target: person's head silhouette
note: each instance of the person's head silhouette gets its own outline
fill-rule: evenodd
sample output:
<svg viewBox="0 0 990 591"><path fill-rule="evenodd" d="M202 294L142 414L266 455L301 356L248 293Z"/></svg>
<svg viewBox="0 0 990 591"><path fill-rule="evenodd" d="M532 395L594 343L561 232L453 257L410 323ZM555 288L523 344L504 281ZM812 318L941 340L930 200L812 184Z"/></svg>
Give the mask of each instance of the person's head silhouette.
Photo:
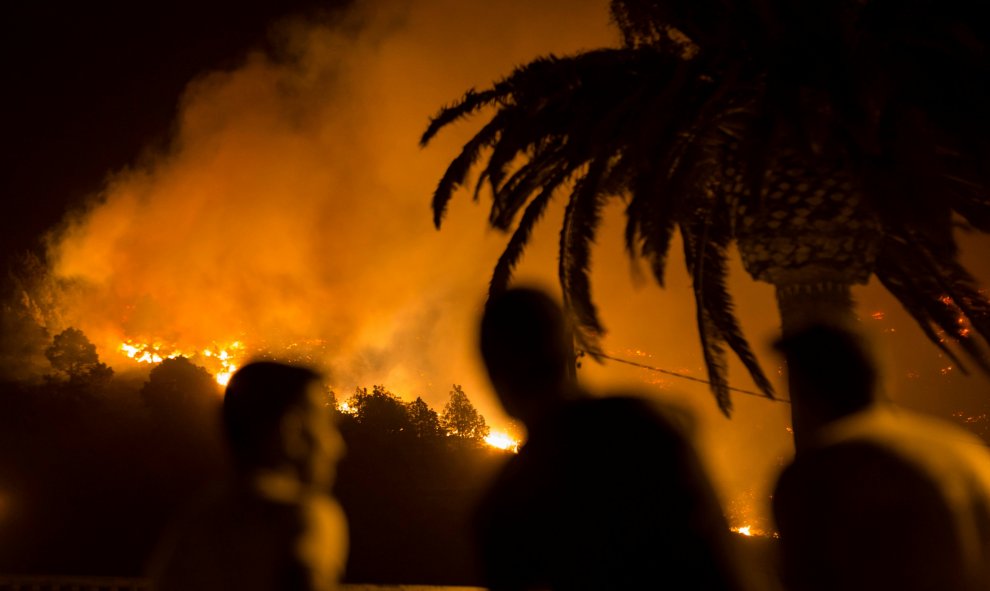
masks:
<svg viewBox="0 0 990 591"><path fill-rule="evenodd" d="M495 390L508 414L528 424L573 394L574 389L568 365L572 363L569 326L561 308L545 293L531 288L513 288L492 298L487 305L482 319L480 335L482 356Z"/></svg>
<svg viewBox="0 0 990 591"><path fill-rule="evenodd" d="M873 356L865 340L854 331L837 325L815 324L789 334L776 343L776 347L785 354L790 381L793 389L801 392L800 403L815 428L862 410L872 404L876 398L877 375Z"/></svg>
<svg viewBox="0 0 990 591"><path fill-rule="evenodd" d="M228 441L237 467L242 472L269 470L291 475L305 485L323 489L332 483L334 463L339 455L342 442L334 426L319 375L310 369L273 362L256 362L244 366L233 375L226 389L223 406L223 418Z"/></svg>

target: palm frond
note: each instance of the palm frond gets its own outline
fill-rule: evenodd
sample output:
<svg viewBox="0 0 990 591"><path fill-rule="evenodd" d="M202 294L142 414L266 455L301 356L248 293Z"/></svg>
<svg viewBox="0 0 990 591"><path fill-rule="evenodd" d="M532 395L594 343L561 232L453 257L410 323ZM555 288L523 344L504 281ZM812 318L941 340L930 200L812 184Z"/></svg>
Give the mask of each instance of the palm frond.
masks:
<svg viewBox="0 0 990 591"><path fill-rule="evenodd" d="M638 179L641 184L632 190L632 197L626 209L627 222L625 232L626 251L634 258L642 256L648 260L654 278L662 288L665 284L664 278L668 253L676 226L680 195L671 191L666 199L656 199L661 190L662 183L654 174Z"/></svg>
<svg viewBox="0 0 990 591"><path fill-rule="evenodd" d="M940 161L938 194L944 195L949 206L974 228L982 232L990 232L990 162L985 158L990 157L990 150L973 149L968 147L953 148L938 144L934 149Z"/></svg>
<svg viewBox="0 0 990 591"><path fill-rule="evenodd" d="M505 119L500 112L464 145L460 153L451 162L445 171L434 192L432 203L435 227L439 228L449 202L457 188L463 184L472 167L476 164L483 150L497 141L505 124Z"/></svg>
<svg viewBox="0 0 990 591"><path fill-rule="evenodd" d="M945 345L945 339L937 333L937 328L946 321L940 316L947 313L947 308L943 305L939 310L938 295L933 292L924 293L915 283L910 273L901 268L881 267L878 260L877 278L886 289L895 297L917 324L929 341L933 344L947 357L960 368L963 373L967 372L966 367L956 354Z"/></svg>
<svg viewBox="0 0 990 591"><path fill-rule="evenodd" d="M470 115L483 108L491 105L504 94L504 88L497 86L481 92L471 89L466 92L463 98L452 105L441 109L438 114L431 118L429 123L420 140L420 146L425 147L441 129L458 120Z"/></svg>
<svg viewBox="0 0 990 591"><path fill-rule="evenodd" d="M734 24L738 27L741 23L741 13L734 6L742 2L727 0L612 0L610 7L613 20L618 27L627 46L654 45L668 46L684 52L706 48L720 38L724 41Z"/></svg>
<svg viewBox="0 0 990 591"><path fill-rule="evenodd" d="M693 277L692 285L696 311L698 330L704 362L708 376L711 390L721 411L728 417L731 413L732 406L727 378L728 368L724 347L724 339L718 327L713 321L705 302L704 295L705 286L703 264L704 254L707 238L707 223L702 221L699 230L686 223L680 225L685 256Z"/></svg>
<svg viewBox="0 0 990 591"><path fill-rule="evenodd" d="M717 85L697 85L688 92L681 91L681 101L671 101L671 113L665 130L649 129L649 133L660 138L666 150L652 149L654 166L637 165L639 172L632 190L633 196L627 209L626 248L632 255L645 257L650 263L653 274L659 285L663 287L667 256L676 221L693 214L689 205L706 185L710 185L720 173L721 152L726 144L733 139L735 120L748 114L748 108L732 105L737 99L728 92L732 81ZM728 79L734 79L736 74L729 74Z"/></svg>
<svg viewBox="0 0 990 591"><path fill-rule="evenodd" d="M590 248L593 243L600 220L600 214L603 201L601 182L606 173L608 163L602 158L591 162L586 173L578 179L565 211L560 237L558 271L565 307L575 319L575 336L582 348L595 356L598 350L597 339L604 331L591 296L589 276L590 268Z"/></svg>
<svg viewBox="0 0 990 591"><path fill-rule="evenodd" d="M876 275L881 282L898 300L917 323L929 340L934 344L965 373L966 366L958 356L946 346L946 339L950 338L960 345L970 359L974 360L984 370L988 370L985 352L978 343L961 332L962 327L959 322L961 314L965 314L945 288L952 283L936 275L940 272L924 264L928 258L923 247L903 237L889 237L885 241L876 265ZM919 272L919 264L925 265L924 272ZM963 297L957 294L962 302Z"/></svg>
<svg viewBox="0 0 990 591"><path fill-rule="evenodd" d="M686 260L692 273L699 333L705 363L712 389L721 410L728 416L731 411L724 344L728 345L743 363L758 387L769 398L774 398L773 386L763 371L742 331L734 312L734 305L726 284L728 275L727 254L728 232L716 222L710 213L700 215L700 220L691 225L685 223L681 225Z"/></svg>
<svg viewBox="0 0 990 591"><path fill-rule="evenodd" d="M726 284L728 275L727 250L723 240L709 240L700 253L700 268L701 276L697 278L703 304L711 321L721 336L744 365L759 389L769 398L774 399L774 387L765 374L743 333L734 311L734 304Z"/></svg>
<svg viewBox="0 0 990 591"><path fill-rule="evenodd" d="M559 174L561 170L572 171L579 165L580 159L570 157L562 147L549 147L541 150L527 162L499 187L493 188L493 201L488 223L495 227L506 231L510 226L516 214L533 194L547 190L554 190L569 177L569 173L564 175Z"/></svg>
<svg viewBox="0 0 990 591"><path fill-rule="evenodd" d="M967 323L985 340L990 339L990 301L980 292L975 280L957 261L951 258L936 259L921 243L912 243L911 248L916 252L915 262L922 265L926 279L934 284L942 293L939 299L951 313L952 321L940 325L945 332L954 338L984 371L990 372L990 361L987 356L987 351L976 343L971 336Z"/></svg>
<svg viewBox="0 0 990 591"><path fill-rule="evenodd" d="M493 272L489 288L489 298L496 296L507 288L511 280L514 269L520 260L534 228L541 218L558 187L569 177L573 170L565 168L559 171L549 179L544 189L530 201L523 214L517 227L500 257Z"/></svg>
<svg viewBox="0 0 990 591"><path fill-rule="evenodd" d="M716 400L724 412L730 412L725 354L731 348L768 397L774 393L741 330L726 283L727 250L736 228L730 222L737 199L759 211L768 170L799 168L815 181L839 174L864 189L866 208L872 212L886 237L874 271L934 343L958 363L943 340L954 337L968 356L983 364L982 342L990 339L990 304L958 260L952 225L961 215L968 227L990 233L990 40L990 27L967 0L895 0L780 2L757 0L611 0L611 11L626 44L621 49L599 49L561 58L549 54L519 67L484 91L472 90L432 118L421 140L426 145L443 127L490 107L495 114L450 163L433 196L434 220L439 225L452 194L477 166L476 200L483 185L491 188L490 225L507 231L522 210L523 214L492 276L491 293L504 289L552 195L572 182L561 233L558 268L565 304L575 319L582 348L595 352L594 340L603 330L591 296L589 277L591 251L603 204L612 196L626 197L625 246L631 257L645 257L661 287L674 233L680 231L693 280L702 348ZM964 316L984 341L968 337L957 319ZM731 194L718 184L735 183Z"/></svg>

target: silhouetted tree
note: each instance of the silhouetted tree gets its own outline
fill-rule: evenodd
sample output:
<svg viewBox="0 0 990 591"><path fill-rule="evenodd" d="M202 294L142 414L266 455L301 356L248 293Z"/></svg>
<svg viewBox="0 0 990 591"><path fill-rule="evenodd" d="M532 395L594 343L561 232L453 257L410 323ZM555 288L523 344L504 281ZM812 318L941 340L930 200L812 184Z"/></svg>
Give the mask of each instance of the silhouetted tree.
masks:
<svg viewBox="0 0 990 591"><path fill-rule="evenodd" d="M470 401L460 385L455 384L450 394L450 398L445 406L440 419L443 429L451 436L480 443L489 435L490 430L484 418L476 409Z"/></svg>
<svg viewBox="0 0 990 591"><path fill-rule="evenodd" d="M326 391L326 403L334 412L338 412L338 401L335 393L333 389L327 388Z"/></svg>
<svg viewBox="0 0 990 591"><path fill-rule="evenodd" d="M3 378L24 381L36 380L46 370L47 360L42 354L49 345L49 336L46 330L32 318L25 314L14 305L8 302L0 305L0 374Z"/></svg>
<svg viewBox="0 0 990 591"><path fill-rule="evenodd" d="M478 584L469 537L471 512L484 486L507 457L508 453L478 445L475 440L444 436L438 415L421 397L405 403L381 385L370 389L359 388L347 404L356 411L341 413L338 424L348 450L339 466L335 492L347 514L350 532L350 552L347 570L348 581L381 584L432 584L469 585Z"/></svg>
<svg viewBox="0 0 990 591"><path fill-rule="evenodd" d="M37 381L48 369L49 363L43 353L51 343L51 336L46 329L46 309L50 307L50 302L39 301L46 292L42 288L46 283L46 267L34 253L28 253L10 260L6 279L0 287L0 374L3 378L24 381Z"/></svg>
<svg viewBox="0 0 990 591"><path fill-rule="evenodd" d="M184 356L164 360L152 369L146 382L140 392L141 397L153 412L166 416L184 417L202 415L218 406L220 399L220 388L212 376L206 369L194 364Z"/></svg>
<svg viewBox="0 0 990 591"><path fill-rule="evenodd" d="M55 336L52 343L45 351L45 355L55 372L54 376L68 381L69 385L104 385L113 375L113 370L108 366L100 361L95 347L89 340L82 331L74 328L68 328Z"/></svg>
<svg viewBox="0 0 990 591"><path fill-rule="evenodd" d="M433 438L438 437L441 433L440 421L437 412L428 406L421 397L417 397L416 400L407 405L407 410L414 434L419 438Z"/></svg>
<svg viewBox="0 0 990 591"><path fill-rule="evenodd" d="M559 274L566 306L576 321L578 342L592 353L603 330L589 291L590 252L605 204L617 197L626 202L626 246L632 257L644 256L661 287L672 237L679 232L693 284L701 346L714 394L724 412L731 410L724 354L726 345L738 355L760 389L772 397L772 388L743 335L726 284L729 246L736 242L748 273L775 286L784 332L806 321L852 317L851 286L875 276L904 306L931 340L951 357L939 334L951 336L983 367L985 346L971 335L990 336L990 305L957 257L952 225L962 223L981 232L990 232L990 194L985 164L990 160L990 35L979 4L960 0L901 2L896 0L776 2L757 0L612 0L612 13L625 41L623 47L589 51L565 58L543 57L521 67L486 90L472 91L433 118L421 141L425 144L446 125L491 106L495 113L450 164L433 197L434 220L439 227L449 200L477 162L483 161L477 186L490 185L494 197L489 223L503 230L515 229L492 277L491 292L504 290L536 224L556 193L568 193L560 239Z"/></svg>
<svg viewBox="0 0 990 591"><path fill-rule="evenodd" d="M355 418L359 424L377 433L391 435L411 432L412 426L406 405L394 394L381 385L374 385L370 394L366 388L357 388L355 394L348 403L355 411Z"/></svg>

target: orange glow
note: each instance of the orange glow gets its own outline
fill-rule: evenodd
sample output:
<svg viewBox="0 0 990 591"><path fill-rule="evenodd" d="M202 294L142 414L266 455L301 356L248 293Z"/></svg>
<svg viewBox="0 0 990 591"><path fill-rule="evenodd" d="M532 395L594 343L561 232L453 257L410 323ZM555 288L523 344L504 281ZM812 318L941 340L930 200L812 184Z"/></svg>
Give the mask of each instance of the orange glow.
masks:
<svg viewBox="0 0 990 591"><path fill-rule="evenodd" d="M755 526L747 524L742 526L734 527L729 528L731 531L747 537L752 537L779 538L779 534L776 532L768 531L757 528Z"/></svg>
<svg viewBox="0 0 990 591"><path fill-rule="evenodd" d="M139 343L131 340L127 340L119 345L118 350L129 358L139 363L147 363L158 364L165 360L187 355L181 351L170 348L166 348L161 342L147 343Z"/></svg>
<svg viewBox="0 0 990 591"><path fill-rule="evenodd" d="M129 339L120 343L117 350L126 357L139 363L157 364L167 359L173 359L179 357L186 357L198 365L202 366L212 373L217 383L225 387L231 376L239 367L244 351L243 342L235 341L225 346L215 345L211 348L202 349L198 353L194 351L187 351L174 346L167 346L160 342L142 343Z"/></svg>
<svg viewBox="0 0 990 591"><path fill-rule="evenodd" d="M517 454L520 442L505 432L496 431L492 431L484 440L487 445L499 449L512 452Z"/></svg>

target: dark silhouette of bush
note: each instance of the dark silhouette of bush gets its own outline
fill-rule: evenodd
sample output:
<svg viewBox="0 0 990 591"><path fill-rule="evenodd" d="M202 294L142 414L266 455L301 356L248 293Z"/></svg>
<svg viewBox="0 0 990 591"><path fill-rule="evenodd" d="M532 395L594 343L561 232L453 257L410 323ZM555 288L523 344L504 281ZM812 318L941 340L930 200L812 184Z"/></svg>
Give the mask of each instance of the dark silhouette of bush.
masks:
<svg viewBox="0 0 990 591"><path fill-rule="evenodd" d="M113 376L113 370L104 363L100 362L95 346L89 340L81 330L71 327L54 336L52 343L44 352L54 371L50 379L66 382L73 386L96 387L105 385Z"/></svg>
<svg viewBox="0 0 990 591"><path fill-rule="evenodd" d="M222 396L221 389L212 376L205 368L196 365L183 356L170 359L166 359L154 367L149 374L148 380L141 389L140 396L152 412L159 415L189 417L207 413L216 408Z"/></svg>

